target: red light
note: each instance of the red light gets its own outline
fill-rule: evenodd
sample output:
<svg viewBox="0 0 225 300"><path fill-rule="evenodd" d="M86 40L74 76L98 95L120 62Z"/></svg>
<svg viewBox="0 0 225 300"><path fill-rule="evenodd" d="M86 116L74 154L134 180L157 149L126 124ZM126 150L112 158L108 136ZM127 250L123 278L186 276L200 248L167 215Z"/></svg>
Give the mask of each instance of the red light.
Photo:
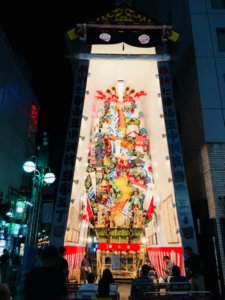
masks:
<svg viewBox="0 0 225 300"><path fill-rule="evenodd" d="M118 243L114 243L110 244L106 243L99 243L98 248L100 250L117 250L119 249L121 251L126 251L128 249L132 251L140 251L140 245L138 244L132 244Z"/></svg>

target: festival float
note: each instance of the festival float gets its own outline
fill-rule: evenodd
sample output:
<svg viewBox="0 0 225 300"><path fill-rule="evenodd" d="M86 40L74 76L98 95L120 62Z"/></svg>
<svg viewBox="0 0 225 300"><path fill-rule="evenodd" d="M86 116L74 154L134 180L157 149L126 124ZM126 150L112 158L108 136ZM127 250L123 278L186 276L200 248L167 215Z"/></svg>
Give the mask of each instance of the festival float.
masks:
<svg viewBox="0 0 225 300"><path fill-rule="evenodd" d="M121 79L116 87L114 86L104 91L96 90L97 108L97 112L95 125L93 129L87 169L88 174L85 183L86 193L88 200L88 204L93 213L88 217L94 227L97 239L99 243L97 253L97 272L101 274L105 267L110 264L113 268L113 262L117 257L121 257L121 259L113 271L114 275L135 277L137 269L145 261L145 250L141 245L141 240L144 236L144 227L150 219L154 209L153 198L147 206L145 202L145 197L148 187L154 186L152 171L152 165L149 153L149 144L147 131L143 122L144 114L141 108L139 99L146 95L145 91L136 91L130 87L124 87L124 83Z"/></svg>
<svg viewBox="0 0 225 300"><path fill-rule="evenodd" d="M127 6L121 6L92 22L81 24L67 33L71 61L74 69L74 93L68 127L68 131L51 234L51 242L55 244L64 244L67 248L67 256L72 274L74 270L79 270L81 260L85 252L90 250L89 239L95 245L94 252L96 260L96 273L100 277L105 267L110 267L115 277L132 278L136 276L141 265L149 259L155 267L160 277L163 273L163 255L169 255L174 262L181 267L183 274L183 247L190 244L195 250L196 241L181 152L172 92L170 71L168 62L170 58L166 51L165 43L174 35L171 26L159 25Z"/></svg>

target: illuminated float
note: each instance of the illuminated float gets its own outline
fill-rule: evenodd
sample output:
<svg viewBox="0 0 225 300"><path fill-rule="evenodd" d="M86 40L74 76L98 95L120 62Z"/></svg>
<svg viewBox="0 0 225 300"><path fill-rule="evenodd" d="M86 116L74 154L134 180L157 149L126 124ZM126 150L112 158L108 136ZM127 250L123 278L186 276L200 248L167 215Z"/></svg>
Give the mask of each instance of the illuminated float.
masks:
<svg viewBox="0 0 225 300"><path fill-rule="evenodd" d="M165 44L167 40L176 36L170 26L157 25L148 18L126 6L121 6L92 22L78 26L67 33L70 56L74 69L75 84L67 137L51 235L51 243L67 246L67 258L70 264L70 274L79 269L81 260L87 248L87 240L95 238L97 273L100 277L105 267L110 267L116 277L131 278L136 277L139 267L149 258L161 277L164 268L163 255L170 255L171 259L183 269L183 247L190 245L196 250L196 241L181 152L172 93L171 82L168 60L169 56L165 51Z"/></svg>

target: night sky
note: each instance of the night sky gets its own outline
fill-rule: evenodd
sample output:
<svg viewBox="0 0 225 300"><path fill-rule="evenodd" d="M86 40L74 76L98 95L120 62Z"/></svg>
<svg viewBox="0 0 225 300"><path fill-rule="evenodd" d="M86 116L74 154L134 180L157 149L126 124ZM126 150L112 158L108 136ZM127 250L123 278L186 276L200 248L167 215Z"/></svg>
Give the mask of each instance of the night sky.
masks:
<svg viewBox="0 0 225 300"><path fill-rule="evenodd" d="M32 87L41 107L39 119L39 136L44 131L49 132L49 165L58 176L63 153L65 136L67 125L72 92L72 79L71 63L66 56L68 54L67 49L65 34L68 30L74 28L77 23L92 20L114 7L114 1L109 0L105 1L100 0L94 1L81 0L77 8L78 1L57 4L55 1L52 7L41 5L40 2L29 2L26 6L22 2L10 3L1 8L0 13L0 22L12 47L30 74Z"/></svg>

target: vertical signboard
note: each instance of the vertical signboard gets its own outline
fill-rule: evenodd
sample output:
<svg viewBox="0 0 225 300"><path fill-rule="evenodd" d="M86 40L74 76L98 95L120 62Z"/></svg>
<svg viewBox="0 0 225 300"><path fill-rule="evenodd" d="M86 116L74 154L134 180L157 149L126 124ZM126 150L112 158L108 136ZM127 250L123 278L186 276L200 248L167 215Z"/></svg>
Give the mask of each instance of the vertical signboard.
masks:
<svg viewBox="0 0 225 300"><path fill-rule="evenodd" d="M159 62L158 66L159 68L159 72L161 91L167 135L168 147L169 147L172 170L174 187L175 191L176 205L179 223L179 228L182 240L182 247L191 246L193 250L197 252L197 245L193 221L190 203L187 186L180 143L179 134L177 124L176 115L173 98L171 82L171 77L168 62Z"/></svg>
<svg viewBox="0 0 225 300"><path fill-rule="evenodd" d="M77 143L79 135L79 131L80 125L82 108L85 94L86 83L87 79L89 62L87 61L77 61L77 70L75 78L75 86L74 95L70 115L65 147L59 182L59 184L55 206L54 212L51 232L50 243L54 245L59 246L64 244L64 238L65 234L68 215L72 186L73 176L74 172Z"/></svg>

